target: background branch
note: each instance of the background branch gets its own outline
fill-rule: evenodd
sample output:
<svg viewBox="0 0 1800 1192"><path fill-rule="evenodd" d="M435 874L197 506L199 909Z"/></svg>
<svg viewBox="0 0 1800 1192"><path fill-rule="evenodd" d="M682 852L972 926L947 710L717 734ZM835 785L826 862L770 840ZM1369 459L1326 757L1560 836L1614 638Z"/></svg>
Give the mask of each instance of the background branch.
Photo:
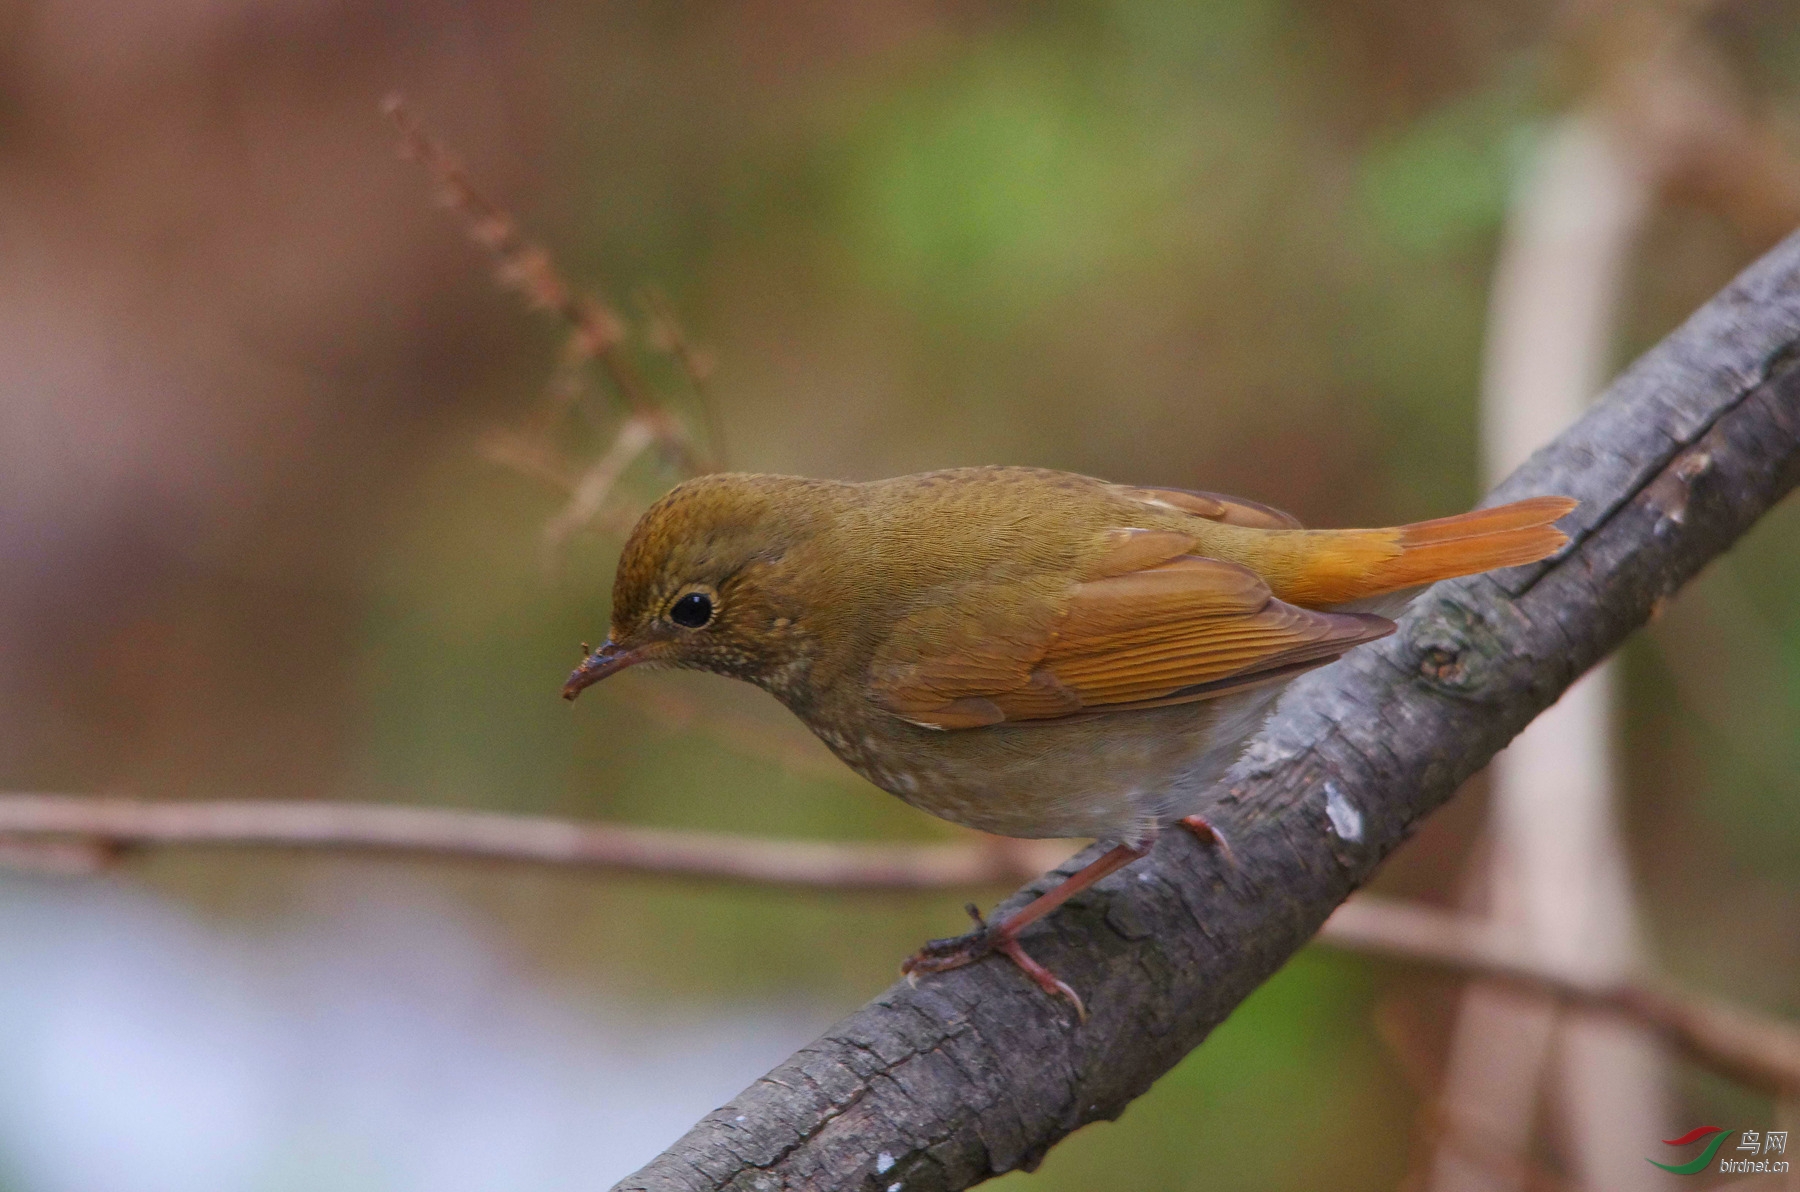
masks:
<svg viewBox="0 0 1800 1192"><path fill-rule="evenodd" d="M1687 996L1637 980L1607 980L1561 971L1512 943L1494 926L1441 909L1360 893L1341 906L1324 925L1318 937L1321 943L1348 951L1448 969L1545 994L1576 1007L1620 1015L1647 1027L1695 1063L1773 1097L1791 1097L1800 1092L1800 1028L1719 1002Z"/></svg>
<svg viewBox="0 0 1800 1192"><path fill-rule="evenodd" d="M1295 683L1247 754L1217 815L1241 860L1237 870L1175 833L1142 862L1077 899L1027 939L1033 953L1082 992L1092 1016L1082 1027L1003 964L987 963L888 990L705 1120L620 1188L665 1190L737 1187L961 1189L997 1173L1033 1166L1058 1139L1087 1122L1113 1117L1188 1051L1293 953L1429 812L1585 671L1646 620L1654 607L1728 546L1800 480L1800 240L1790 237L1618 379L1592 412L1498 487L1494 501L1553 491L1579 497L1569 548L1547 563L1439 585L1417 603L1397 633Z"/></svg>
<svg viewBox="0 0 1800 1192"><path fill-rule="evenodd" d="M99 863L127 850L151 847L250 847L394 853L428 857L509 861L622 872L713 878L757 884L836 889L922 890L1016 882L1036 876L1070 855L1070 843L982 839L966 843L900 844L781 840L428 807L258 800L159 802L67 794L15 793L0 795L0 838L30 863L30 850L84 848Z"/></svg>
<svg viewBox="0 0 1800 1192"><path fill-rule="evenodd" d="M924 891L1027 881L1068 858L1070 843L988 837L950 844L893 844L780 840L424 807L264 800L165 802L64 794L0 793L0 864L61 874L93 871L136 849L179 847L279 848L541 864L568 868L710 879L795 888ZM1712 1071L1770 1093L1800 1091L1800 1032L1787 1023L1631 982L1598 982L1536 959L1491 924L1423 905L1362 894L1340 908L1322 927L1319 941L1340 949L1491 978L1640 1021Z"/></svg>

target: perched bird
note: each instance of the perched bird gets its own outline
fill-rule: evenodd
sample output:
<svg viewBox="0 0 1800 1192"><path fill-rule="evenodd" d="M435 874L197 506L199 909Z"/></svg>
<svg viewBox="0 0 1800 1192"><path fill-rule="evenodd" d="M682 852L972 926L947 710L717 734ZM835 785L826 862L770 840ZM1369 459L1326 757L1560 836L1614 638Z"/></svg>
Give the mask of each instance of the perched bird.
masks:
<svg viewBox="0 0 1800 1192"><path fill-rule="evenodd" d="M1282 511L1220 494L1115 484L1080 475L1020 467L971 467L855 484L774 475L712 474L678 485L645 513L627 540L616 573L609 638L566 681L565 698L630 665L699 669L745 680L775 695L857 773L916 807L959 824L1010 837L1098 837L1116 847L1020 911L955 939L931 942L902 966L909 975L958 967L998 950L1046 990L1081 1004L1074 992L1019 947L1018 931L1085 887L1145 854L1159 831L1178 824L1223 844L1203 817L1225 772L1290 679L1394 630L1393 616L1423 584L1547 557L1567 541L1551 524L1576 503L1553 495L1390 529L1308 530Z"/></svg>

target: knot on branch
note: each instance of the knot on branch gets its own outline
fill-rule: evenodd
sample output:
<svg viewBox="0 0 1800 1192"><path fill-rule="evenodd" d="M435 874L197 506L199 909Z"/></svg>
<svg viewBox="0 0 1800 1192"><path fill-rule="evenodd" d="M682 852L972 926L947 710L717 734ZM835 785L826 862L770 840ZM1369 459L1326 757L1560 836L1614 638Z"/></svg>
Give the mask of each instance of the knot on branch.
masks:
<svg viewBox="0 0 1800 1192"><path fill-rule="evenodd" d="M1438 686L1462 686L1465 679L1460 650L1443 646L1432 646L1426 650L1420 665L1420 672Z"/></svg>
<svg viewBox="0 0 1800 1192"><path fill-rule="evenodd" d="M1521 672L1530 673L1533 661L1518 654L1508 643L1517 639L1517 627L1496 625L1496 616L1522 622L1526 619L1509 604L1475 610L1461 601L1441 601L1418 615L1407 634L1404 657L1410 657L1413 668L1430 689L1463 701L1490 702L1513 685Z"/></svg>
<svg viewBox="0 0 1800 1192"><path fill-rule="evenodd" d="M1697 482L1712 468L1712 455L1703 443L1690 448L1676 457L1645 489L1644 498L1660 515L1654 531L1660 535L1667 535L1685 524Z"/></svg>

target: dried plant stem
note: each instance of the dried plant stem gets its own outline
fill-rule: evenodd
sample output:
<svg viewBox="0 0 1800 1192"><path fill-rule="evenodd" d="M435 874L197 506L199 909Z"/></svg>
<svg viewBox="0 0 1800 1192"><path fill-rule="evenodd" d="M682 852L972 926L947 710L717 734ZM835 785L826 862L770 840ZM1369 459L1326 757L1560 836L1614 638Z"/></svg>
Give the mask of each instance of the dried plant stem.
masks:
<svg viewBox="0 0 1800 1192"><path fill-rule="evenodd" d="M626 333L624 320L607 304L568 285L543 247L525 237L514 217L474 186L461 162L422 126L399 95L386 100L383 110L400 131L404 155L422 165L437 184L444 205L461 216L470 239L494 257L498 281L535 307L556 313L571 326L571 336L564 368L576 361L596 360L630 410L683 470L694 474L712 470L712 462L696 447L686 429L652 394L623 349Z"/></svg>
<svg viewBox="0 0 1800 1192"><path fill-rule="evenodd" d="M571 535L595 520L607 504L618 482L633 462L657 441L657 432L648 422L634 415L622 425L609 449L576 479L568 500L562 509L544 525L543 538L547 554L551 558Z"/></svg>
<svg viewBox="0 0 1800 1192"><path fill-rule="evenodd" d="M575 489L578 479L561 455L552 449L538 437L506 430L493 430L482 436L479 452L491 461L542 482L566 495Z"/></svg>
<svg viewBox="0 0 1800 1192"><path fill-rule="evenodd" d="M714 366L711 356L693 345L685 333L672 305L659 290L652 288L643 292L641 302L649 314L648 338L653 347L668 354L677 362L701 406L712 456L722 463L726 456L724 433L710 388L710 379Z"/></svg>

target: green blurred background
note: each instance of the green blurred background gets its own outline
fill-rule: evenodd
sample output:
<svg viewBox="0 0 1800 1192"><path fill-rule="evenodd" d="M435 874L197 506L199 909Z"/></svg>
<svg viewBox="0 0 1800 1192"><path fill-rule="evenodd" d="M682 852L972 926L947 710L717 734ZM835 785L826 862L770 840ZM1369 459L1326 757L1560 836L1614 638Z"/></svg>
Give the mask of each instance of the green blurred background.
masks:
<svg viewBox="0 0 1800 1192"><path fill-rule="evenodd" d="M1476 404L1491 266L1517 168L1546 126L1584 94L1593 14L1526 0L1122 0L1118 3L341 4L320 0L15 0L0 18L0 787L145 796L393 800L831 840L958 838L835 766L760 694L700 676L626 674L571 708L555 697L583 639L603 635L616 538L590 530L545 560L542 533L562 494L485 457L484 439L541 411L564 331L500 290L377 112L396 86L576 280L618 300L655 285L718 361L710 398L731 466L852 478L999 461L1246 494L1320 524L1378 524L1457 512L1480 495ZM1800 1014L1800 514L1780 509L1627 648L1620 750L1631 855L1659 963L1688 984L1774 1011ZM576 1004L726 1017L800 1002L825 1022L883 988L918 941L957 929L966 894L829 896L509 870L274 857L169 855L130 860L115 879L216 931L279 935L322 888L356 899L428 897L499 941L520 977ZM1395 1188L1415 1167L1455 986L1397 968L1323 953L1302 955L1122 1118L1072 1137L1017 1188ZM1688 186L1663 193L1628 276L1620 362L1667 331L1782 232ZM1800 149L1800 11L1791 0L1725 0L1699 13L1694 35L1775 140ZM1482 819L1478 781L1389 866L1382 888L1453 905ZM1683 1078L1693 1120L1769 1119L1770 1107L1707 1078ZM578 457L603 450L612 414L599 381L559 444ZM696 429L706 418L674 370L646 354L643 365ZM625 481L645 501L676 477L649 457ZM306 1171L262 1186L401 1187ZM14 1165L17 1192L63 1185Z"/></svg>

